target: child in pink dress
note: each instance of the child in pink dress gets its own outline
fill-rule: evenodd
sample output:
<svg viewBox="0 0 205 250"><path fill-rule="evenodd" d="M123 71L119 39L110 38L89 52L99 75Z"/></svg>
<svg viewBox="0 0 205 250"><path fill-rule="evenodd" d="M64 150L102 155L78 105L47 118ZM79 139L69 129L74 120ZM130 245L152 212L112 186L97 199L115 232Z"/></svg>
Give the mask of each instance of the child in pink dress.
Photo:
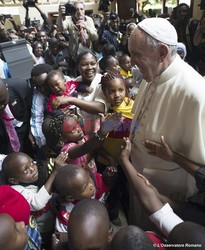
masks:
<svg viewBox="0 0 205 250"><path fill-rule="evenodd" d="M62 152L66 152L70 155L69 156L67 160L67 163L74 164L79 166L83 166L88 165L89 168L91 172L95 173L96 171L96 165L94 160L89 158L91 158L88 153L84 153L84 149L82 147L83 144L90 139L90 136L84 134L81 127L79 122L77 120L75 115L72 116L70 115L59 114L58 116L51 121L50 125L50 129L52 136L56 137L58 140L60 145L62 145L61 149L59 150ZM74 155L71 151L75 148L74 153Z"/></svg>

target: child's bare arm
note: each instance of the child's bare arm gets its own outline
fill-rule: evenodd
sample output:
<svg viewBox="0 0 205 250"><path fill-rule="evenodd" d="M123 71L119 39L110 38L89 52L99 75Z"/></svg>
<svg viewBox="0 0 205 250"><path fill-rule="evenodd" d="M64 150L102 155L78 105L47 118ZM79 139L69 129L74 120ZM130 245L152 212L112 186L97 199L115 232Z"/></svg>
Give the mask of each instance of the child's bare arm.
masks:
<svg viewBox="0 0 205 250"><path fill-rule="evenodd" d="M64 165L66 160L68 156L68 154L64 152L63 152L59 154L54 161L54 168L53 172L52 172L44 186L45 186L45 188L49 194L51 194L52 186L56 175L58 171L58 169Z"/></svg>
<svg viewBox="0 0 205 250"><path fill-rule="evenodd" d="M129 182L133 187L136 194L142 204L148 212L150 214L152 214L157 211L164 206L164 203L160 200L159 195L159 194L156 189L149 182L144 176L137 172L137 171L132 164L129 159L129 157L131 149L131 143L128 138L125 138L125 145L121 153L120 158L120 162L127 177Z"/></svg>
<svg viewBox="0 0 205 250"><path fill-rule="evenodd" d="M173 151L169 145L165 142L165 140L164 136L161 136L160 141L161 139L161 143L157 143L150 140L145 140L143 143L145 147L150 151L147 152L162 159L166 161L171 161L176 163L193 176L195 176L196 171L201 167L201 166L191 161L179 154Z"/></svg>
<svg viewBox="0 0 205 250"><path fill-rule="evenodd" d="M92 101L90 102L79 99L75 97L58 97L54 99L52 103L52 107L53 109L57 109L60 105L66 104L70 104L74 105L87 112L88 113L93 114L104 113L105 111L105 106L104 104L97 101Z"/></svg>
<svg viewBox="0 0 205 250"><path fill-rule="evenodd" d="M112 131L117 129L120 125L122 121L122 117L121 113L116 113L118 112L111 114L105 118L104 119L104 115L100 114L101 116L101 126L99 131L91 138L83 144L75 146L70 148L68 152L69 156L69 158L73 159L92 152L98 148L102 145L104 139L108 133Z"/></svg>

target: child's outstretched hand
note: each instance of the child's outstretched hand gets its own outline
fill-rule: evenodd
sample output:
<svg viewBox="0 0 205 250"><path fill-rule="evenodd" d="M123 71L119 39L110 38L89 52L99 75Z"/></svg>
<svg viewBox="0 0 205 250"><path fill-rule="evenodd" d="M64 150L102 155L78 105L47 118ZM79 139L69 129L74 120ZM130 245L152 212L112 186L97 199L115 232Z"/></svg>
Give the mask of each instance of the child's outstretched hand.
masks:
<svg viewBox="0 0 205 250"><path fill-rule="evenodd" d="M105 170L106 171L106 175L110 178L115 176L118 171L116 167L112 166L108 166Z"/></svg>
<svg viewBox="0 0 205 250"><path fill-rule="evenodd" d="M52 107L52 109L58 109L59 106L64 104L68 104L69 102L69 97L66 97L60 96L58 97L57 97L53 100L51 105Z"/></svg>
<svg viewBox="0 0 205 250"><path fill-rule="evenodd" d="M166 161L173 161L174 159L174 153L173 151L165 141L164 136L162 136L160 137L161 143L157 143L150 140L145 140L143 143L144 146L148 149L148 153L158 157Z"/></svg>
<svg viewBox="0 0 205 250"><path fill-rule="evenodd" d="M56 169L58 169L63 166L66 165L65 161L66 161L68 157L68 153L64 152L62 152L55 158L54 163L55 170Z"/></svg>
<svg viewBox="0 0 205 250"><path fill-rule="evenodd" d="M129 139L130 138L123 138L124 142L124 146L121 152L120 159L120 160L129 159L129 157L131 150L131 143Z"/></svg>
<svg viewBox="0 0 205 250"><path fill-rule="evenodd" d="M121 125L123 120L122 113L118 112L114 112L116 113L109 114L105 117L103 114L99 114L100 116L100 123L101 121L100 131L103 135L107 135L109 132L113 131L117 131L117 130L120 126Z"/></svg>

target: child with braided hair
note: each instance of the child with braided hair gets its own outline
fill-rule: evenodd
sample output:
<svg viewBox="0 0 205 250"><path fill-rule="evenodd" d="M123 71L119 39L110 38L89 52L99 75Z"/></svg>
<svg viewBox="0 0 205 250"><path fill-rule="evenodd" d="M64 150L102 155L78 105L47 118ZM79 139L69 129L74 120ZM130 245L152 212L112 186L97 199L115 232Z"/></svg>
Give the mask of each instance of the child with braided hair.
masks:
<svg viewBox="0 0 205 250"><path fill-rule="evenodd" d="M102 122L101 121L101 126L100 130L95 133L93 137L90 138L88 135L84 135L79 123L77 120L75 115L69 114L64 114L60 111L51 121L49 125L50 131L50 135L57 141L58 141L61 146L60 151L68 153L68 157L67 162L71 164L79 165L80 166L84 166L88 164L89 169L93 172L96 172L96 166L94 160L90 160L87 154L93 152L96 148L100 147L108 131L105 130L105 126L110 132L112 130L112 126L106 126L107 122L109 123L109 120L113 120L120 121L121 117L121 113L117 113L112 115ZM118 126L117 122L115 125Z"/></svg>
<svg viewBox="0 0 205 250"><path fill-rule="evenodd" d="M134 102L134 101L129 98L124 79L123 78L120 73L114 72L109 71L109 72L104 74L101 80L101 84L102 90L110 105L110 110L107 112L121 112L123 119L123 121L120 127L115 131L110 132L103 144L103 148L106 152L105 159L107 155L108 160L113 162L108 163L112 165L114 161L117 161L120 150L123 143L123 137L129 137L130 128L133 116L131 112Z"/></svg>
<svg viewBox="0 0 205 250"><path fill-rule="evenodd" d="M121 145L123 145L123 137L129 136L130 128L133 116L131 112L133 105L134 101L129 98L125 83L125 81L121 75L121 74L117 72L110 71L107 73L105 73L101 80L101 84L102 90L110 105L110 110L107 112L120 112L122 115L123 121L118 129L110 132L103 142L102 147L98 150L96 158L96 162L100 173L104 171L107 166L118 166L118 181L115 187L111 190L110 195L108 198L108 202L109 206L108 211L110 219L115 225L121 225L121 222L118 216L119 215L120 201L121 200L124 207L125 212L128 211L127 205L129 202L128 192L126 188L126 184L127 180L118 163L119 155L121 151ZM123 182L123 190L121 187Z"/></svg>

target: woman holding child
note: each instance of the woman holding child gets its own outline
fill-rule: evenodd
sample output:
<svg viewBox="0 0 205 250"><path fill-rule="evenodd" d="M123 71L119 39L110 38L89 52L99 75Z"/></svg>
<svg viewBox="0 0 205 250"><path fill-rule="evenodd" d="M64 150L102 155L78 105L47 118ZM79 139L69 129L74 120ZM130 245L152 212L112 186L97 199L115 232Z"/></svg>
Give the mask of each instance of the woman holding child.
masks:
<svg viewBox="0 0 205 250"><path fill-rule="evenodd" d="M81 75L75 80L81 84L78 88L78 97L59 97L54 100L52 104L53 109L57 109L60 105L67 104L71 104L76 106L80 109L80 113L83 117L84 125L84 132L87 134L91 134L99 129L99 118L98 113L104 113L104 104L96 100L100 89L100 84L102 75L97 72L97 59L94 54L90 51L83 51L78 57L77 61L78 69Z"/></svg>

